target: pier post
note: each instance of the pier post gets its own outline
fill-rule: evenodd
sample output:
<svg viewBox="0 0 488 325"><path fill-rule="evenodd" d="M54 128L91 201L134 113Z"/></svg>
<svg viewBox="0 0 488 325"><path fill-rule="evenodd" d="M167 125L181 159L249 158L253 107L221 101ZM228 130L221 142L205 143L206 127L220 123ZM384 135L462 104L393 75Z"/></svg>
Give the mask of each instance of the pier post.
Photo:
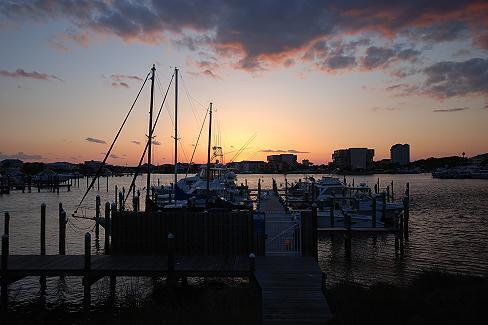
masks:
<svg viewBox="0 0 488 325"><path fill-rule="evenodd" d="M40 253L41 255L45 255L46 253L45 238L46 220L46 205L47 204L43 203L41 205L41 219L40 238Z"/></svg>
<svg viewBox="0 0 488 325"><path fill-rule="evenodd" d="M100 197L98 194L96 197L96 206L95 229L95 235L98 240L99 237L99 232L100 214L100 210L101 202Z"/></svg>
<svg viewBox="0 0 488 325"><path fill-rule="evenodd" d="M8 236L9 234L10 217L9 212L5 212L4 217L4 234Z"/></svg>
<svg viewBox="0 0 488 325"><path fill-rule="evenodd" d="M392 179L391 184L391 202L395 201L394 200L394 182Z"/></svg>
<svg viewBox="0 0 488 325"><path fill-rule="evenodd" d="M110 212L111 206L109 202L106 202L105 205L105 228L104 226L105 232L104 247L105 255L110 255L110 235L111 225Z"/></svg>
<svg viewBox="0 0 488 325"><path fill-rule="evenodd" d="M29 175L28 178L28 192L31 193L32 189L32 176Z"/></svg>
<svg viewBox="0 0 488 325"><path fill-rule="evenodd" d="M89 177L87 174L86 179L86 186L88 189L89 185Z"/></svg>
<svg viewBox="0 0 488 325"><path fill-rule="evenodd" d="M84 293L83 300L83 301L85 308L89 308L89 307L91 303L91 285L89 275L91 267L91 236L89 232L88 231L85 235L84 258L84 270L85 274L83 278Z"/></svg>
<svg viewBox="0 0 488 325"><path fill-rule="evenodd" d="M344 213L344 220L346 231L344 235L345 241L345 250L346 258L349 259L351 258L351 242L352 238L351 219L351 215L347 213Z"/></svg>
<svg viewBox="0 0 488 325"><path fill-rule="evenodd" d="M61 211L59 213L59 255L65 255L66 251L65 247L66 243L66 216L66 212L61 208L60 207Z"/></svg>
<svg viewBox="0 0 488 325"><path fill-rule="evenodd" d="M372 198L372 227L375 228L376 228L377 214L377 207L376 196Z"/></svg>
<svg viewBox="0 0 488 325"><path fill-rule="evenodd" d="M317 218L317 204L313 203L311 208L312 222L312 232L310 240L312 245L311 247L313 251L312 254L316 261L318 261L318 242L317 229L318 225Z"/></svg>
<svg viewBox="0 0 488 325"><path fill-rule="evenodd" d="M40 255L46 255L45 237L46 221L46 204L42 202L41 207L41 217L40 238ZM46 277L44 276L40 276L39 283L40 281L41 292L41 296L44 297L46 289Z"/></svg>
<svg viewBox="0 0 488 325"><path fill-rule="evenodd" d="M390 186L388 185L386 189L386 194L387 202L388 202L392 201L390 199Z"/></svg>
<svg viewBox="0 0 488 325"><path fill-rule="evenodd" d="M378 176L377 181L377 193L381 192L380 191L380 179Z"/></svg>
<svg viewBox="0 0 488 325"><path fill-rule="evenodd" d="M2 245L1 250L2 248L1 265L1 285L0 283L1 289L1 304L3 310L7 310L8 300L8 286L7 271L8 267L9 245L9 236L5 234L2 237Z"/></svg>
<svg viewBox="0 0 488 325"><path fill-rule="evenodd" d="M399 217L397 216L395 216L393 220L393 224L395 231L395 235L394 233L395 239L395 255L397 255L399 250L399 221L398 223Z"/></svg>
<svg viewBox="0 0 488 325"><path fill-rule="evenodd" d="M330 227L333 228L335 223L335 211L334 213L335 205L333 198L331 201L330 216Z"/></svg>
<svg viewBox="0 0 488 325"><path fill-rule="evenodd" d="M253 277L254 279L255 267L255 257L256 257L254 253L250 253L249 256L249 275L250 273L249 279L250 284Z"/></svg>
<svg viewBox="0 0 488 325"><path fill-rule="evenodd" d="M406 195L403 199L404 215L404 230L403 228L405 240L409 241L408 240L409 226L409 200L407 196Z"/></svg>
<svg viewBox="0 0 488 325"><path fill-rule="evenodd" d="M382 192L382 214L381 219L384 223L386 219L386 205L387 205L385 192Z"/></svg>
<svg viewBox="0 0 488 325"><path fill-rule="evenodd" d="M404 253L404 213L400 213L398 223L399 221L399 230L398 232L400 244L400 253L403 257Z"/></svg>
<svg viewBox="0 0 488 325"><path fill-rule="evenodd" d="M106 192L109 192L109 177L107 174L106 179Z"/></svg>
<svg viewBox="0 0 488 325"><path fill-rule="evenodd" d="M174 244L175 236L171 233L169 233L167 237L168 241L168 258L167 265L168 263L168 268L167 283L171 290L174 285L175 276L174 273L175 261L174 248L175 250Z"/></svg>
<svg viewBox="0 0 488 325"><path fill-rule="evenodd" d="M133 201L133 210L134 212L138 212L138 198L135 196L134 195L132 199Z"/></svg>
<svg viewBox="0 0 488 325"><path fill-rule="evenodd" d="M124 211L124 196L123 192L119 192L119 211Z"/></svg>
<svg viewBox="0 0 488 325"><path fill-rule="evenodd" d="M118 188L116 184L115 187L115 194L114 192L115 200L115 205L117 208L118 202L117 203L118 198Z"/></svg>

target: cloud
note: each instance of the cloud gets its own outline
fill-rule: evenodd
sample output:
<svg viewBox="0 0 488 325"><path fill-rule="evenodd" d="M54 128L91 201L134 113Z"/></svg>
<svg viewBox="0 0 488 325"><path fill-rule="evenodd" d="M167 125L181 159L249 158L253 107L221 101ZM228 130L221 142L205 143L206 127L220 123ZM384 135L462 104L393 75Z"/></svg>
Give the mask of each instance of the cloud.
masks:
<svg viewBox="0 0 488 325"><path fill-rule="evenodd" d="M26 154L23 152L17 152L19 153L8 155L10 154L4 154L0 152L0 160L6 159L10 159L29 160L41 160L44 158L40 155L36 154Z"/></svg>
<svg viewBox="0 0 488 325"><path fill-rule="evenodd" d="M27 72L23 69L16 69L16 70L12 72L4 70L0 70L0 76L2 76L12 78L27 78L37 80L43 80L47 81L51 80L55 80L63 82L63 80L57 76L55 75L51 75L44 73L36 72L38 71Z"/></svg>
<svg viewBox="0 0 488 325"><path fill-rule="evenodd" d="M140 77L133 75L116 74L112 74L110 77L111 81L111 86L114 88L130 88L128 82L135 80L138 81L143 81Z"/></svg>
<svg viewBox="0 0 488 325"><path fill-rule="evenodd" d="M467 33L473 34L475 28L481 29L479 22L487 21L487 2L482 0L408 1L400 2L367 0L333 1L310 1L290 0L285 4L281 1L237 1L209 0L205 4L192 0L143 1L69 0L46 1L12 1L0 3L0 13L9 21L20 22L24 20L46 22L54 20L68 21L75 29L67 40L77 42L74 35L102 34L119 37L126 42L136 41L155 45L169 38L179 46L184 46L193 51L208 47L220 56L234 60L235 66L242 69L253 70L265 68L267 63L283 62L292 57L296 58L299 52L306 51L316 40L338 38L344 35L354 35L373 33L390 39L402 32L414 31L406 35L413 35L425 42L436 42L462 38ZM379 67L388 53L367 59L368 64Z"/></svg>
<svg viewBox="0 0 488 325"><path fill-rule="evenodd" d="M115 154L110 154L110 158L115 159L119 159L120 157Z"/></svg>
<svg viewBox="0 0 488 325"><path fill-rule="evenodd" d="M157 141L158 140L154 140L151 142L153 145L157 145L157 146L161 145L161 142Z"/></svg>
<svg viewBox="0 0 488 325"><path fill-rule="evenodd" d="M459 108L442 109L434 109L433 112L443 113L447 113L463 111L471 109L468 107L457 107Z"/></svg>
<svg viewBox="0 0 488 325"><path fill-rule="evenodd" d="M423 72L427 78L423 87L422 91L435 97L442 98L447 98L457 96L463 96L471 94L477 94L488 95L488 59L474 58L469 60L461 62L456 62L448 61L436 63L424 69Z"/></svg>
<svg viewBox="0 0 488 325"><path fill-rule="evenodd" d="M366 49L366 54L362 60L362 65L364 69L370 70L378 68L382 68L388 66L391 62L401 60L405 60L414 61L420 55L420 51L412 48L402 49L388 48L382 47L372 46Z"/></svg>
<svg viewBox="0 0 488 325"><path fill-rule="evenodd" d="M68 29L66 32L60 33L52 37L48 41L48 45L52 48L64 52L70 51L69 43L74 43L84 48L88 47L90 42L88 33L84 32L78 32L72 29Z"/></svg>
<svg viewBox="0 0 488 325"><path fill-rule="evenodd" d="M111 85L113 88L119 88L121 87L126 88L130 88L128 84L125 82L112 82Z"/></svg>
<svg viewBox="0 0 488 325"><path fill-rule="evenodd" d="M107 143L103 140L95 138L89 137L88 136L85 140L89 142L100 144L105 144Z"/></svg>
<svg viewBox="0 0 488 325"><path fill-rule="evenodd" d="M112 74L111 77L112 80L118 82L126 80L132 80L143 81L143 79L137 76L133 75L116 74Z"/></svg>
<svg viewBox="0 0 488 325"><path fill-rule="evenodd" d="M310 153L305 151L300 151L293 149L286 150L282 150L278 149L279 150L267 149L263 149L259 151L265 153L296 153L294 154Z"/></svg>
<svg viewBox="0 0 488 325"><path fill-rule="evenodd" d="M140 145L140 141L132 140L131 143L135 144Z"/></svg>
<svg viewBox="0 0 488 325"><path fill-rule="evenodd" d="M371 110L375 112L382 111L383 111L391 112L396 111L400 109L397 107L372 107Z"/></svg>

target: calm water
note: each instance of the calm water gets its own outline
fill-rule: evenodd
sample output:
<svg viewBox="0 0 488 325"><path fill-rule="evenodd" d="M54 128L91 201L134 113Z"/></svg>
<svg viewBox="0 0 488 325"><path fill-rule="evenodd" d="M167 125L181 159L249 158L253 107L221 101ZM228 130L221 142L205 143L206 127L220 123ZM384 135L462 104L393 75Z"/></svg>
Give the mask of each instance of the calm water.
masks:
<svg viewBox="0 0 488 325"><path fill-rule="evenodd" d="M412 202L410 216L410 237L405 246L405 256L401 258L394 255L394 236L385 236L353 238L351 263L344 259L343 237L337 235L333 238L324 235L319 238L319 264L328 277L328 285L343 279L351 279L367 284L382 281L405 283L422 270L435 269L481 275L488 275L488 180L444 180L434 179L428 174L415 175L379 175L382 187L394 181L396 198L403 194L406 181L410 183ZM73 187L71 192L61 189L60 194L44 192L21 193L16 191L9 195L0 196L0 212L9 211L11 216L10 229L10 249L12 254L39 254L40 206L44 201L47 205L46 246L47 254L56 254L58 247L58 203L62 203L70 217L86 188L86 180L80 180L80 187ZM51 305L66 302L79 304L82 299L81 278L73 277L63 283L57 278L48 279L47 300ZM78 215L94 216L95 195L100 194L102 201L102 214L104 202L114 200L114 186L129 188L130 181L128 177L109 178L108 193L105 179L100 180L100 191L90 191ZM83 254L83 236L86 231L93 231L93 221L69 217L67 227L67 254ZM27 304L39 298L39 286L37 278L26 278L10 286L10 295L15 304ZM118 283L119 298L129 293L134 294L134 287L141 298L151 290L150 279L122 279ZM271 187L273 176L279 183L284 183L284 175L239 175L238 181L243 183L246 178L250 187L257 187L258 178L262 179L263 188ZM93 299L104 300L108 293L107 282L99 281L93 288ZM373 186L378 176L354 176L355 183L364 182ZM170 183L173 179L173 175L156 175L152 182ZM137 185L143 194L145 179L139 178ZM305 175L287 175L288 181L297 180ZM93 253L103 253L93 242ZM100 242L103 248L103 228L101 228ZM0 233L3 233L3 219L0 225ZM348 176L348 182L352 181L352 176Z"/></svg>

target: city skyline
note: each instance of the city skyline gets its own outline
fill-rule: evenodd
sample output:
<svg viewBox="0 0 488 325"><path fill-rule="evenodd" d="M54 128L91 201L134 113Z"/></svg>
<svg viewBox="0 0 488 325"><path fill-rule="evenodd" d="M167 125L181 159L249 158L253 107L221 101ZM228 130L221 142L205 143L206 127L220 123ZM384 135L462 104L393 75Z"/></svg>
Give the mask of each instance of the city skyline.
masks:
<svg viewBox="0 0 488 325"><path fill-rule="evenodd" d="M236 160L265 160L268 154L290 152L318 164L330 162L333 150L352 147L375 148L375 160L390 157L390 147L396 143L410 143L412 160L463 154L471 156L488 152L486 122L488 115L488 5L482 1L391 4L371 2L291 2L286 7L277 2L249 2L236 4L214 1L203 6L190 1L135 4L130 2L78 1L20 1L0 3L0 40L3 44L0 68L0 157L18 157L26 161L62 161L79 162L102 159L152 64L156 64L158 78L155 108L159 105L175 65L181 70L179 92L180 162L188 162L208 104L212 100L216 112L214 120L227 161L251 138L256 137ZM144 146L150 93L147 86L108 162L117 165L136 165ZM174 97L172 89L156 132L153 161L160 164L173 162L172 120ZM205 162L207 140L204 132L194 161Z"/></svg>

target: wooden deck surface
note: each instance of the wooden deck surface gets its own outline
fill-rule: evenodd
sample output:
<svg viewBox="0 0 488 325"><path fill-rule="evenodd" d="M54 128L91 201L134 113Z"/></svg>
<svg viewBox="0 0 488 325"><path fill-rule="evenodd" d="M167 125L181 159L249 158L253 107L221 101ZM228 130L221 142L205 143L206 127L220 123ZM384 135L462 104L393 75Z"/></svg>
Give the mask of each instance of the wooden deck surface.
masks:
<svg viewBox="0 0 488 325"><path fill-rule="evenodd" d="M17 277L41 275L52 276L56 275L75 276L85 275L84 255L49 255L41 256L19 255L9 255L8 260L8 276ZM167 256L92 256L91 261L90 275L99 276L153 276L164 275L168 272ZM247 276L249 271L249 257L235 256L230 257L218 256L204 256L186 257L175 257L175 273L187 276Z"/></svg>
<svg viewBox="0 0 488 325"><path fill-rule="evenodd" d="M281 213L285 214L286 213L285 209L279 200L277 195L272 191L266 191L262 193L260 202L259 209L260 212L271 213Z"/></svg>
<svg viewBox="0 0 488 325"><path fill-rule="evenodd" d="M268 256L266 257L257 257L255 276L262 290L263 308L263 324L326 324L330 318L331 314L330 310L321 289L322 273L315 259L311 257L291 256Z"/></svg>

